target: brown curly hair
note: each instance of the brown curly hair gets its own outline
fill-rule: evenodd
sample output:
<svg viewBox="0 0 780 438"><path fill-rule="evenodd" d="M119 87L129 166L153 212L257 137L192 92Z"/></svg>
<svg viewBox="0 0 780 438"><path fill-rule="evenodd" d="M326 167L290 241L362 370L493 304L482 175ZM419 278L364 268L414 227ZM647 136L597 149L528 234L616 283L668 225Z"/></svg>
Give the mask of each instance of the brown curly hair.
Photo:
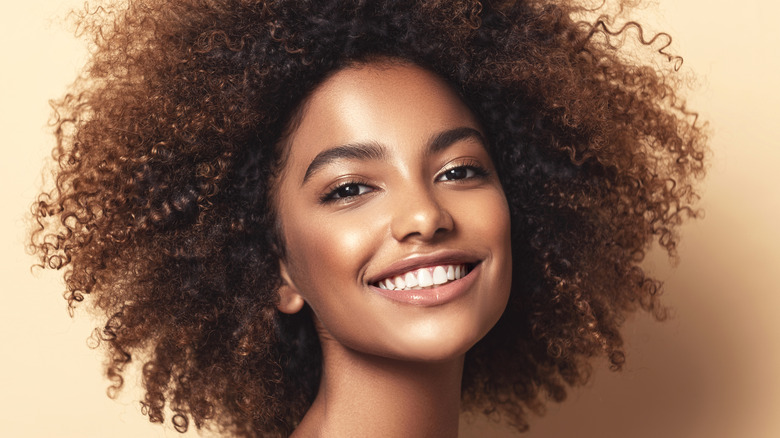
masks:
<svg viewBox="0 0 780 438"><path fill-rule="evenodd" d="M619 330L627 312L641 308L664 316L657 298L661 285L638 266L654 239L674 255L677 225L695 213L693 182L702 176L706 136L696 117L685 108L672 67L663 70L628 61L617 38L629 28L639 29L639 42L649 46L636 22L613 32L606 16L589 23L580 19L583 7L558 1L286 0L130 0L126 4L101 7L81 15L79 31L91 36L91 59L69 94L56 103L56 185L39 197L32 210L38 226L32 233L32 244L45 268L63 269L71 308L88 295L107 320L99 335L108 347L107 373L115 390L122 388L125 368L134 359L143 360L144 410L152 422L162 422L167 408L177 430L212 425L237 436L288 435L312 403L320 380L321 350L309 314L284 315L277 311L280 243L268 188L282 163L281 141L303 99L328 75L349 65L379 57L402 59L430 69L448 81L481 121L512 212L513 287L508 308L494 329L467 353L462 386L462 410L498 414L520 430L527 428L525 412L542 410L544 396L563 401L566 386L584 383L589 373L589 358L604 353L616 370L624 361Z"/></svg>

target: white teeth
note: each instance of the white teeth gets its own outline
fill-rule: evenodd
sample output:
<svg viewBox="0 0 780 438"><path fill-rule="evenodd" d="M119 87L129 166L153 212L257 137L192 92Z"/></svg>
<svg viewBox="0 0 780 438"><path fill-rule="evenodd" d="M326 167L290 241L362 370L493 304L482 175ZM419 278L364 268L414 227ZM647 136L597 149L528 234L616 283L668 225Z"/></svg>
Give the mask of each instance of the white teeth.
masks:
<svg viewBox="0 0 780 438"><path fill-rule="evenodd" d="M377 287L388 290L416 290L444 284L464 277L467 273L467 267L464 265L439 265L439 266L423 268L408 272L404 274L382 280L376 283Z"/></svg>
<svg viewBox="0 0 780 438"><path fill-rule="evenodd" d="M436 266L433 272L433 284L438 285L443 284L447 282L447 274L445 268L441 266Z"/></svg>
<svg viewBox="0 0 780 438"><path fill-rule="evenodd" d="M433 278L431 274L428 269L420 269L418 272L418 276L419 286L422 287L427 287L433 285Z"/></svg>
<svg viewBox="0 0 780 438"><path fill-rule="evenodd" d="M416 276L411 272L407 272L404 279L406 287L414 287L419 286L419 284Z"/></svg>

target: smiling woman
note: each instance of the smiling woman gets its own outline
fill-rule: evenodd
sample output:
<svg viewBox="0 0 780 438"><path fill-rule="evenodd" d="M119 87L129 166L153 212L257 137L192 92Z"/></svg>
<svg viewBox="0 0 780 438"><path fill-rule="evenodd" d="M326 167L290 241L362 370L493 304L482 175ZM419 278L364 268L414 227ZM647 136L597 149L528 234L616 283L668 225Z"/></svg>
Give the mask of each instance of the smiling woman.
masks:
<svg viewBox="0 0 780 438"><path fill-rule="evenodd" d="M348 348L395 358L443 359L461 356L495 324L506 305L511 279L509 211L494 166L481 140L476 119L450 88L432 73L412 65L388 66L370 64L348 68L335 74L312 93L303 111L301 121L289 138L289 154L278 182L278 216L287 255L282 261L284 311L296 311L307 302L323 328ZM454 280L455 267L470 271L457 281L447 281L447 270L451 268ZM334 149L356 152L334 156ZM314 175L311 164L321 163ZM405 277L416 286L405 287Z"/></svg>
<svg viewBox="0 0 780 438"><path fill-rule="evenodd" d="M88 300L107 315L101 337L109 349L108 375L119 390L127 363L143 358L144 410L152 421L162 422L169 407L178 430L215 426L234 436L426 436L456 437L459 411L496 412L520 431L526 429L526 410L540 412L544 395L563 401L566 387L586 381L591 357L604 354L616 370L622 365L620 327L626 313L641 307L663 317L656 295L660 285L637 266L654 238L673 254L677 227L692 210L694 177L701 175L705 137L675 93L673 73L627 63L605 22L576 22L581 7L558 2L284 1L237 0L193 1L139 0L85 14L80 25L94 37L95 50L83 78L58 105L56 187L37 200L33 243L44 266L64 270L70 305Z"/></svg>
<svg viewBox="0 0 780 438"><path fill-rule="evenodd" d="M280 310L287 313L298 312L306 302L311 308L323 351L323 374L318 396L294 435L313 436L319 431L336 436L369 435L383 419L391 423L382 428L397 436L456 436L463 355L495 325L507 303L511 279L510 223L507 203L475 117L445 82L426 70L407 63L375 61L340 70L313 91L303 108L300 122L290 135L286 163L277 183L277 210L287 255L281 260L282 285ZM371 411L354 406L373 406Z"/></svg>

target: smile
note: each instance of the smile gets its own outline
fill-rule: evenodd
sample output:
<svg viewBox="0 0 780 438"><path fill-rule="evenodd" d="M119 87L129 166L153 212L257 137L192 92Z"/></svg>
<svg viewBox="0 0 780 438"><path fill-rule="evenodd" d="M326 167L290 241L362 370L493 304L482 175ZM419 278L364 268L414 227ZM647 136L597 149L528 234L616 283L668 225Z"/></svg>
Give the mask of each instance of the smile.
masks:
<svg viewBox="0 0 780 438"><path fill-rule="evenodd" d="M431 265L426 267L413 269L396 275L392 275L379 281L370 284L370 290L387 299L399 303L427 307L443 305L453 301L469 293L480 276L482 269L482 263L470 263Z"/></svg>
<svg viewBox="0 0 780 438"><path fill-rule="evenodd" d="M435 287L446 284L452 281L458 280L467 275L470 269L469 264L458 264L454 265L443 265L433 266L412 270L392 277L381 280L372 285L387 290L417 290Z"/></svg>

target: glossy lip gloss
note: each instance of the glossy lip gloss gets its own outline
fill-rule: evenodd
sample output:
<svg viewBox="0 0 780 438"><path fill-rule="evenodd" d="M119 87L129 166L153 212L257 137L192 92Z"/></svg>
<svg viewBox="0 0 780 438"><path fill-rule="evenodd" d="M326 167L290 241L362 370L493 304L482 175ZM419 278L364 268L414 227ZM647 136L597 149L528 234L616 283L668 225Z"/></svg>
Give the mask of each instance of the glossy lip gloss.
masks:
<svg viewBox="0 0 780 438"><path fill-rule="evenodd" d="M477 277L481 272L482 263L479 263L470 270L467 275L459 279L427 289L394 290L384 289L373 285L369 285L370 290L388 299L404 304L423 306L436 306L448 303L456 299L465 294L473 284Z"/></svg>

